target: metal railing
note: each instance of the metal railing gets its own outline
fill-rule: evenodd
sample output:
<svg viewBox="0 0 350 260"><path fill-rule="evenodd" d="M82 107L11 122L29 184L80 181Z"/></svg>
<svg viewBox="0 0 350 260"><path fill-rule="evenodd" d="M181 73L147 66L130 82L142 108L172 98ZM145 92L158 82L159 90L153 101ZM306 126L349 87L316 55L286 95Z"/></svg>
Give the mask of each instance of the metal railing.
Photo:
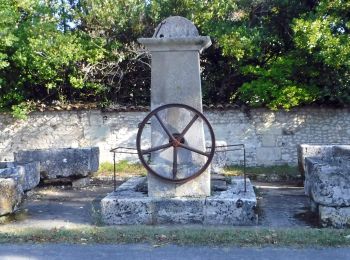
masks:
<svg viewBox="0 0 350 260"><path fill-rule="evenodd" d="M244 192L246 192L246 154L245 145L243 144L229 144L227 145L223 145L215 146L215 153L226 152L236 151L241 150L243 151L243 168L244 188ZM129 154L136 155L138 154L136 148L130 147L119 146L110 150L111 153L113 153L113 180L114 192L116 189L116 185L117 187L116 180L116 154ZM221 149L216 149L218 148L223 148ZM206 147L209 148L211 147Z"/></svg>

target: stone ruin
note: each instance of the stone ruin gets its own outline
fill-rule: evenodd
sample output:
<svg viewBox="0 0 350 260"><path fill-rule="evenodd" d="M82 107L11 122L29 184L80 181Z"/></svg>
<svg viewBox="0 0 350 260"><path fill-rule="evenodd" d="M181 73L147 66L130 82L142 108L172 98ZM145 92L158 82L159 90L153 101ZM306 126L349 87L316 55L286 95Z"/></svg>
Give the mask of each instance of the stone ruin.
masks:
<svg viewBox="0 0 350 260"><path fill-rule="evenodd" d="M310 206L312 211L318 214L320 223L322 227L331 226L338 228L350 227L350 145L315 145L303 144L298 147L298 157L299 167L304 176L304 187L305 193L310 199Z"/></svg>
<svg viewBox="0 0 350 260"><path fill-rule="evenodd" d="M162 177L157 176L148 171L148 176L130 179L104 198L101 202L102 217L105 224L114 225L137 224L197 224L220 225L253 225L257 224L256 206L257 202L253 188L248 179L245 192L244 185L244 179L240 177L229 179L227 186L221 190L211 191L211 176L209 167L200 174L183 182L170 182L163 179L176 174L187 178L188 169L195 168L197 163L202 161L201 157L183 149L179 149L177 153L170 151L175 151L180 143L205 151L206 147L204 126L201 120L195 120L182 140L177 140L179 144L174 143L171 136L181 132L191 119L188 113L177 107L173 107L162 113L156 113L159 124L155 119L150 121L151 132L149 137L152 147L169 147L167 143L172 143L173 148L162 150L156 153L152 149L149 166L152 171L157 171ZM152 59L151 76L151 114L159 108L172 104L182 104L192 107L202 113L202 101L199 57L200 53L211 45L211 39L207 36L200 36L197 29L192 22L185 18L177 16L173 16L166 19L159 24L152 38L141 38L137 40L150 51ZM180 165L172 175L168 169L175 160ZM223 159L216 156L213 167L217 172L221 169L216 168ZM168 127L173 134L163 130ZM138 128L144 127L143 121ZM161 121L168 126L163 127ZM187 170L182 167L188 165Z"/></svg>
<svg viewBox="0 0 350 260"><path fill-rule="evenodd" d="M59 181L63 178L69 179L74 187L88 184L89 174L97 171L99 164L99 147L93 147L91 148L65 148L47 149L25 150L14 153L14 162L0 162L0 216L10 214L18 210L27 192L36 187L40 181Z"/></svg>

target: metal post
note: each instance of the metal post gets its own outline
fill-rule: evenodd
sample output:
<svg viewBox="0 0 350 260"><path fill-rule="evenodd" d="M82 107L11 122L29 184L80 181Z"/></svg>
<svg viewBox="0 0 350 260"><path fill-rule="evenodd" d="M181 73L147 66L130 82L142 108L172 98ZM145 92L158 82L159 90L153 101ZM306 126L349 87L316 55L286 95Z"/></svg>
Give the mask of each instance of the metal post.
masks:
<svg viewBox="0 0 350 260"><path fill-rule="evenodd" d="M113 165L114 171L113 179L114 191L116 191L116 160L115 162L116 158L115 160L116 154L114 150L113 155L113 159L114 167Z"/></svg>
<svg viewBox="0 0 350 260"><path fill-rule="evenodd" d="M246 192L246 157L245 146L243 143L244 158L244 192Z"/></svg>

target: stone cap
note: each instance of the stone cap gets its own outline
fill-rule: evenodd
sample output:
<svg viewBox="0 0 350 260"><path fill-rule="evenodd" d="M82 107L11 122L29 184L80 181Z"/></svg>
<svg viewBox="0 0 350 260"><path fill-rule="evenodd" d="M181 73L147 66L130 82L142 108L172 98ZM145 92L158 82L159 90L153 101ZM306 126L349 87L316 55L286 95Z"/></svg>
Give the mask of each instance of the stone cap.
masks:
<svg viewBox="0 0 350 260"><path fill-rule="evenodd" d="M201 52L212 44L211 40L209 36L200 36L196 37L191 37L169 38L138 38L138 42L142 44L149 50L155 52L181 51L197 51Z"/></svg>
<svg viewBox="0 0 350 260"><path fill-rule="evenodd" d="M195 25L189 20L183 17L179 16L170 16L164 20L159 24L155 30L155 32L152 37L155 38L173 38L194 37L198 37L199 35L198 31Z"/></svg>
<svg viewBox="0 0 350 260"><path fill-rule="evenodd" d="M183 17L179 16L170 16L161 22L156 28L152 38L139 38L138 42L142 44L149 50L153 52L183 51L197 51L201 52L212 44L209 36L200 36L196 27L191 21Z"/></svg>

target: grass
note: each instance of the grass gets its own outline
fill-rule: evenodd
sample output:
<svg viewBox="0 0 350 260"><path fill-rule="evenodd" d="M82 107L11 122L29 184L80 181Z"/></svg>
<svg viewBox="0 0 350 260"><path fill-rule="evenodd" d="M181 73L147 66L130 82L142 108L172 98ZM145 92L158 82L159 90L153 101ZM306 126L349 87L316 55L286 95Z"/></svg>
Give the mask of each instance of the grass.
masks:
<svg viewBox="0 0 350 260"><path fill-rule="evenodd" d="M250 167L246 167L246 172L249 177L254 180L259 179L268 180L266 181L273 180L283 181L290 180L300 180L301 177L297 167L295 166L282 165L280 166L268 166ZM139 163L134 163L123 160L116 163L116 171L119 176L134 175L146 175L146 171L143 166ZM227 176L234 176L243 175L244 170L242 166L236 166L227 166L224 170L224 174ZM105 175L103 176L113 175L113 163L107 162L102 162L97 175Z"/></svg>
<svg viewBox="0 0 350 260"><path fill-rule="evenodd" d="M124 226L122 227L87 227L72 229L35 229L27 228L7 230L0 227L0 243L68 243L87 244L102 243L106 244L123 243L149 243L155 245L165 244L169 243L181 245L216 245L225 246L229 245L236 246L295 246L299 247L318 246L327 247L346 246L350 246L350 230L322 229L280 229L276 230L272 229L248 228L214 227L165 227L143 226Z"/></svg>
<svg viewBox="0 0 350 260"><path fill-rule="evenodd" d="M250 178L254 180L258 179L273 180L283 181L290 180L301 180L301 177L297 167L295 166L283 165L278 166L268 166L250 167L246 167L246 173ZM243 166L227 166L224 170L224 174L228 176L234 176L243 175L244 171Z"/></svg>
<svg viewBox="0 0 350 260"><path fill-rule="evenodd" d="M123 160L116 163L116 171L118 175L146 175L146 171L144 167L139 163L131 163L125 160ZM113 175L114 168L113 163L107 162L102 162L100 165L97 175Z"/></svg>

